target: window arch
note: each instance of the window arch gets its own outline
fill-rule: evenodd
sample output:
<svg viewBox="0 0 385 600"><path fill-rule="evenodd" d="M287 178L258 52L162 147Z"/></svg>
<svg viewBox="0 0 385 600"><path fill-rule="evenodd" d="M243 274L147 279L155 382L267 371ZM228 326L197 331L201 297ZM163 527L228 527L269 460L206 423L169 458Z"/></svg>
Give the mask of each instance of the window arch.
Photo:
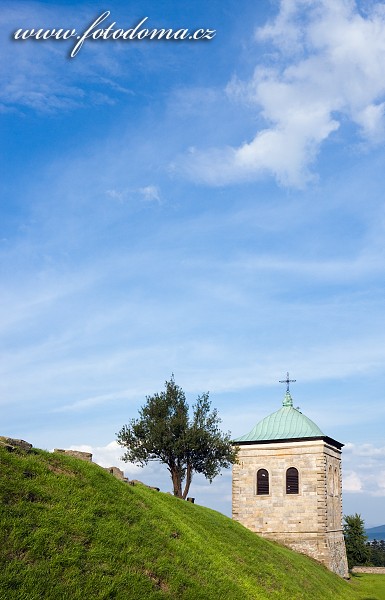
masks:
<svg viewBox="0 0 385 600"><path fill-rule="evenodd" d="M289 494L298 494L299 492L299 476L298 471L295 467L291 467L287 469L286 474L286 493Z"/></svg>
<svg viewBox="0 0 385 600"><path fill-rule="evenodd" d="M269 495L269 474L267 470L265 469L259 469L257 472L257 495Z"/></svg>

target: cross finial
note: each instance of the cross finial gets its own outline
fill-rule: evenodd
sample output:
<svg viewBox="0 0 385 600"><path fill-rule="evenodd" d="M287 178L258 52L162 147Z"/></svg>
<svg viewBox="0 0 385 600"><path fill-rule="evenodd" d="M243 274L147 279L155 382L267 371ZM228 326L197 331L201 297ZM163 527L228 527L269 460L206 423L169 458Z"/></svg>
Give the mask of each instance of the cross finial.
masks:
<svg viewBox="0 0 385 600"><path fill-rule="evenodd" d="M282 383L286 383L286 392L288 393L290 392L289 388L289 384L292 382L296 382L296 380L291 380L289 377L289 372L287 372L287 376L285 380L281 380L278 382Z"/></svg>

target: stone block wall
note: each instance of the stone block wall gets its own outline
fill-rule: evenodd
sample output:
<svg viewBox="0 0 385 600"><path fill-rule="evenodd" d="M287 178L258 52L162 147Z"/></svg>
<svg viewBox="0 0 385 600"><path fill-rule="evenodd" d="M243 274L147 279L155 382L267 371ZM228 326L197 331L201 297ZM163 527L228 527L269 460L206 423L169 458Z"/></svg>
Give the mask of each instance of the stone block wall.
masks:
<svg viewBox="0 0 385 600"><path fill-rule="evenodd" d="M90 453L72 450L58 449L54 449L54 453L55 452L68 455L88 462L92 462L92 454Z"/></svg>
<svg viewBox="0 0 385 600"><path fill-rule="evenodd" d="M119 480L127 482L129 480L124 476L124 472L118 468L116 467L110 467L106 468L103 468Z"/></svg>
<svg viewBox="0 0 385 600"><path fill-rule="evenodd" d="M28 451L32 449L32 444L29 443L24 440L12 438L5 436L0 436L0 445L1 445L7 448L7 450L12 451L16 448L24 450L28 452Z"/></svg>

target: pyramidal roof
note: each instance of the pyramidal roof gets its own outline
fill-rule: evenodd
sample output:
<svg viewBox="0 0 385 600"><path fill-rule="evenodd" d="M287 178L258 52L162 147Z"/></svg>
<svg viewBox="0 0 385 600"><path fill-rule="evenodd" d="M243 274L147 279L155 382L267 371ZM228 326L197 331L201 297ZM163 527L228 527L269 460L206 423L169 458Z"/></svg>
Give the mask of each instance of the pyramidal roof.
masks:
<svg viewBox="0 0 385 600"><path fill-rule="evenodd" d="M250 432L234 440L236 442L259 442L277 440L282 440L306 438L315 438L326 437L317 425L297 409L293 407L293 401L289 390L287 390L283 401L282 408L266 417L255 426Z"/></svg>

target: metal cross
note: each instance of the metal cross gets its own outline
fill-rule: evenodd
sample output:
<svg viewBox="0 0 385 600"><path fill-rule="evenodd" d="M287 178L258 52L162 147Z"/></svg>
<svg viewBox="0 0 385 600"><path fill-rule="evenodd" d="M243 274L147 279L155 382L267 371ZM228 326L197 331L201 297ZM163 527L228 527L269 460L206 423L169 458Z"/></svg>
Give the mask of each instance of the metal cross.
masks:
<svg viewBox="0 0 385 600"><path fill-rule="evenodd" d="M289 384L292 382L296 382L296 380L290 380L289 376L289 372L287 372L287 376L285 380L281 380L278 382L282 383L286 383L287 388L286 389L287 392L289 392Z"/></svg>

